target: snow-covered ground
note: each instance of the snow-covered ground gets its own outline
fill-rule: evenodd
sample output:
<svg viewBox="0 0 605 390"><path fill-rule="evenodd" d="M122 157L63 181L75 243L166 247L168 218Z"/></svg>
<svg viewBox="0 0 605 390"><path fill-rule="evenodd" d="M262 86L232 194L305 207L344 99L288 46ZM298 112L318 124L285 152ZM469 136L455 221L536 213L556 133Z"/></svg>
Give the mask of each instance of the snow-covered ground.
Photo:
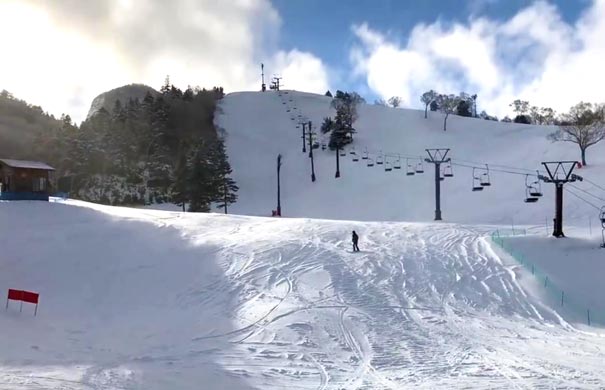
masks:
<svg viewBox="0 0 605 390"><path fill-rule="evenodd" d="M324 116L331 115L328 97L293 92L285 93L237 93L226 96L218 122L225 130L229 155L240 190L238 203L229 209L238 215L180 213L171 206L162 210L109 207L71 200L50 202L0 202L0 291L14 288L40 292L41 302L36 318L32 306L12 302L0 318L0 389L231 389L576 388L604 388L605 335L600 326L587 327L582 317L553 300L551 289L565 290L566 300L604 314L600 238L601 230L596 218L603 195L604 144L589 149L590 166L577 172L589 180L569 187L574 194L590 200L592 205L565 192L565 241L548 237L554 210L553 185L542 184L544 197L536 204L525 204L525 176L500 171L532 173L542 160L577 159L578 151L570 144L553 144L545 139L552 128L499 123L451 116L443 133L441 114L432 113L426 121L422 112L361 105L354 145L359 156L367 148L371 159L381 152L419 157L401 160L402 169L390 172L342 157L340 179L334 179L334 153L315 150L317 181L311 184L309 159L302 151L301 130L294 127L299 112L318 126ZM443 222L434 223L434 172L426 163L423 175L405 176L406 162L415 167L425 148L451 147L455 176L442 182ZM470 166L490 163L492 187L473 193ZM266 218L275 207L275 158L282 153L282 218ZM491 242L490 233L515 228L529 235L505 238L506 251ZM361 253L351 252L350 230L359 232ZM548 280L549 291L537 274L531 275L528 261Z"/></svg>
<svg viewBox="0 0 605 390"><path fill-rule="evenodd" d="M542 301L534 279L491 244L487 236L493 227L452 224L336 221L195 214L109 207L71 201L63 203L12 202L0 204L5 222L0 227L3 248L0 287L33 290L42 294L37 317L27 305L21 314L14 303L0 317L0 389L198 389L311 389L492 388L599 388L605 381L602 363L605 356L605 339L595 331L574 327ZM353 229L360 233L361 253L352 253L348 236Z"/></svg>
<svg viewBox="0 0 605 390"><path fill-rule="evenodd" d="M434 166L424 163L424 174L406 177L406 162L415 167L420 159L401 159L402 169L385 172L383 166L367 167L364 160L353 162L350 154L341 159L341 178L335 179L335 153L328 150L315 150L314 158L317 182L311 183L311 161L302 151L302 129L296 129L298 115L309 118L317 132L324 117L335 116L328 97L292 91L283 91L281 96L274 92L243 92L226 95L218 122L225 130L227 138L227 150L240 191L240 200L232 208L233 213L269 216L276 207L276 157L280 153L284 156L281 176L282 190L282 215L288 216L373 221L432 221L434 214ZM579 150L576 145L564 142L552 143L545 137L556 129L550 126L532 126L489 121L451 115L448 120L448 130L443 132L443 114L431 111L427 120L421 110L396 109L372 105L360 105L353 145L359 155L366 149L375 161L379 152L428 158L425 148L451 148L454 176L442 182L442 207L444 220L452 222L511 224L544 224L544 220L552 221L554 210L554 185L542 184L544 196L537 204L523 203L526 194L525 176L495 171L509 171L535 175L542 161L579 160ZM575 172L604 187L603 172L605 168L605 141L588 149L588 166ZM586 223L588 216L596 217L598 211L566 192L565 223ZM480 192L471 192L473 170L459 165L480 165L486 163L491 167L492 186ZM605 192L586 182L576 182L574 186L589 191L603 200L597 200L571 187L568 188L600 206L605 203Z"/></svg>

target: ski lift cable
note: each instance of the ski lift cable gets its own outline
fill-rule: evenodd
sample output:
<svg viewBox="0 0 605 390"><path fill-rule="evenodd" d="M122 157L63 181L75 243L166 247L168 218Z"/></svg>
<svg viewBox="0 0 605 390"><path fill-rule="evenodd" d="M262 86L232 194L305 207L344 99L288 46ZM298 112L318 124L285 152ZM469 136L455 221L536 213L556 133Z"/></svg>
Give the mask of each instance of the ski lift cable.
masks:
<svg viewBox="0 0 605 390"><path fill-rule="evenodd" d="M594 208L598 210L600 210L602 209L598 206L580 196L566 187L564 187L565 191L566 191L571 194L583 201Z"/></svg>
<svg viewBox="0 0 605 390"><path fill-rule="evenodd" d="M594 198L603 202L605 202L605 199L591 193L590 192L579 187L570 183L567 184L572 187L576 190L580 191Z"/></svg>
<svg viewBox="0 0 605 390"><path fill-rule="evenodd" d="M491 167L497 167L505 169L516 170L522 171L535 172L535 170L531 169L510 166L506 165L489 163L484 163L466 160L455 158L457 159L452 159L452 162L460 162L470 164L478 167L485 166L486 164L490 166Z"/></svg>
<svg viewBox="0 0 605 390"><path fill-rule="evenodd" d="M528 173L524 173L511 171L507 170L499 169L492 168L491 164L489 168L490 172L498 172L511 174L523 176L527 176L528 174ZM473 169L486 170L485 165L484 163L484 166L475 166L457 163L452 163L453 166L465 167L466 168ZM535 174L529 174L530 176L536 176L537 178L537 174L533 173ZM535 170L531 172L536 172Z"/></svg>
<svg viewBox="0 0 605 390"><path fill-rule="evenodd" d="M385 152L381 150L377 150L367 149L368 148L364 149L370 154L375 155L383 155L384 157L397 158L397 157L413 159L424 159L425 157L426 156L415 155L411 155L403 153L395 152Z"/></svg>
<svg viewBox="0 0 605 390"><path fill-rule="evenodd" d="M584 182L586 182L593 185L594 186L605 192L605 188L585 178L584 177Z"/></svg>

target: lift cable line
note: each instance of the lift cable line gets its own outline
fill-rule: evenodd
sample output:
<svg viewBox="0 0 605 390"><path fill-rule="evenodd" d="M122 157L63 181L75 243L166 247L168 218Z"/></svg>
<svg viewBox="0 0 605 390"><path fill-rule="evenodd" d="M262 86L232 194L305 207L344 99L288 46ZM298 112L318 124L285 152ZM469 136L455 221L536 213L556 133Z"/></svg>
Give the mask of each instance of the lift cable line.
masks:
<svg viewBox="0 0 605 390"><path fill-rule="evenodd" d="M605 192L605 188L587 179L584 179L584 181L603 191L604 192Z"/></svg>
<svg viewBox="0 0 605 390"><path fill-rule="evenodd" d="M593 194L588 191L581 188L575 185L571 184L569 185L576 190L580 191L594 198L603 202L605 202L605 199ZM584 180L586 180L585 178Z"/></svg>
<svg viewBox="0 0 605 390"><path fill-rule="evenodd" d="M522 176L527 176L528 174L529 173L516 172L508 170L492 168L495 166L490 164L489 171L491 172L495 172L511 174ZM470 169L481 169L485 170L485 165L487 164L483 164L483 167L479 166L470 165L458 163L453 163L452 161L451 165L454 166L462 167ZM534 173L529 176L537 176L541 174L539 174ZM536 172L535 170L525 169L523 169L532 172Z"/></svg>
<svg viewBox="0 0 605 390"><path fill-rule="evenodd" d="M565 191L573 195L577 198L581 200L592 207L598 210L601 210L601 208L593 203L587 200L576 193L568 188L565 188Z"/></svg>

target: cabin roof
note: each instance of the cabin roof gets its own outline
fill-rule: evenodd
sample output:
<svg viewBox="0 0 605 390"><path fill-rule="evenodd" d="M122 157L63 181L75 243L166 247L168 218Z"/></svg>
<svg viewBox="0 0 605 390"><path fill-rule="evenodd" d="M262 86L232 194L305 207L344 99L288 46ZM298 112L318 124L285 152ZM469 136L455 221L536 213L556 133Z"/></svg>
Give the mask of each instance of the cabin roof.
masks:
<svg viewBox="0 0 605 390"><path fill-rule="evenodd" d="M10 167L14 168L35 169L51 171L54 171L55 169L47 164L42 162L22 160L6 159L0 159L0 163L2 163Z"/></svg>

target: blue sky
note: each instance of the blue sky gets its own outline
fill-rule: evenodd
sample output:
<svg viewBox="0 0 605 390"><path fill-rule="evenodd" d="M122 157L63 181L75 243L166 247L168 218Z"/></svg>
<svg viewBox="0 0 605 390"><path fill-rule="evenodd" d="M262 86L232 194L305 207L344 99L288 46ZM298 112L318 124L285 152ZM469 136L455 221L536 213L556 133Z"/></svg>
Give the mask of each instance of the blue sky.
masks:
<svg viewBox="0 0 605 390"><path fill-rule="evenodd" d="M589 80L581 80L576 86L572 79L586 72L594 72L585 64L604 60L603 45L597 42L596 31L601 31L604 19L605 3L600 0L555 0L551 1L507 0L427 1L363 0L352 1L340 0L271 0L282 21L279 43L284 50L297 49L311 53L321 59L327 70L333 88L357 90L370 101L395 95L403 96L405 105L413 107L417 105L416 97L424 90L433 89L447 93L467 92L480 94L482 108L501 116L508 113L508 103L518 97L538 106L551 106L560 111L580 100L589 100L599 96ZM553 94L554 84L561 79L564 91ZM576 91L567 99L561 98L572 86ZM414 76L399 77L398 72L421 75L416 81ZM429 49L419 49L425 42L423 34L427 36L426 43ZM454 46L458 53L445 53ZM389 86L389 76L394 78L393 87ZM430 73L423 70L424 64L431 68ZM587 52L599 53L590 57Z"/></svg>
<svg viewBox="0 0 605 390"><path fill-rule="evenodd" d="M420 23L432 23L440 19L443 23L466 22L469 18L486 17L496 20L505 20L511 18L521 9L535 2L527 0L341 0L271 0L282 19L282 29L279 40L282 47L286 49L296 48L314 53L333 68L348 67L349 50L354 41L350 26L366 22L374 29L386 34L399 41L405 41L413 27ZM565 21L573 24L590 2L582 0L559 0L548 2L556 5Z"/></svg>
<svg viewBox="0 0 605 390"><path fill-rule="evenodd" d="M264 62L267 75L280 74L287 88L323 94L326 89L355 90L372 103L374 99L401 96L404 107L421 108L418 96L430 89L446 94L465 92L478 95L478 109L500 117L510 114L509 103L516 99L528 100L537 107L551 107L560 112L581 100L601 103L605 86L605 0L415 0L170 0L115 0L75 1L0 0L0 36L11 37L0 42L0 49L5 55L0 63L0 87L56 115L67 113L78 120L84 119L94 97L105 91L130 83L142 83L158 88L168 74L177 87L221 85L229 92L260 89L259 64ZM74 55L56 55L61 52Z"/></svg>

